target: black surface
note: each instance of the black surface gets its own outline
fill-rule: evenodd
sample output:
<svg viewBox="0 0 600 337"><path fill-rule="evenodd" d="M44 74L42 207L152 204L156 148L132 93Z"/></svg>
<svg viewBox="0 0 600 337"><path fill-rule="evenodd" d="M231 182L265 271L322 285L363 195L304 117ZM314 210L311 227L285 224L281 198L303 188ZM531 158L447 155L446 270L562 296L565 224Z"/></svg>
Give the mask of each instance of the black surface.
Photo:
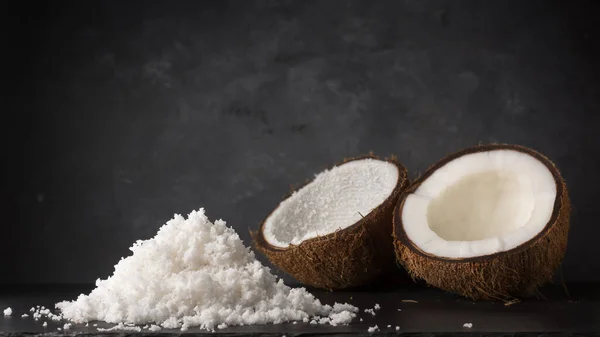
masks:
<svg viewBox="0 0 600 337"><path fill-rule="evenodd" d="M600 335L600 293L598 284L578 284L569 286L572 298L568 300L561 286L551 286L543 289L542 294L547 299L531 299L508 306L500 302L473 302L437 290L416 285L394 290L383 289L377 292L364 291L358 292L330 292L312 291L323 303L346 302L356 305L361 309L359 315L350 325L334 327L326 325L294 324L236 327L219 330L213 334L294 336L299 335L367 335L367 327L378 325L382 330L372 335L397 334L407 335L418 334L429 336L452 334L464 334L493 336ZM92 287L58 286L41 286L35 287L4 289L0 297L0 310L10 305L14 310L13 317L0 319L0 335L23 333L74 334L101 334L93 326L74 325L72 330L59 332L56 328L64 324L50 323L46 330L42 326L42 321L35 322L32 318L20 318L21 313L28 313L30 306L39 305L50 307L58 301L74 299L81 292L88 292ZM381 307L374 317L363 309L373 308L377 302ZM162 330L162 334L181 334L180 330ZM212 333L194 328L184 333ZM474 323L471 329L463 328L463 323ZM100 323L98 327L109 328L110 324ZM147 331L142 333L124 333L135 335L151 334ZM404 300L414 300L419 303L401 302ZM395 329L396 324L402 328L398 333Z"/></svg>
<svg viewBox="0 0 600 337"><path fill-rule="evenodd" d="M413 177L448 153L479 142L509 142L534 147L555 161L566 179L574 206L573 224L564 269L568 281L600 281L599 209L597 205L600 91L597 21L599 1L439 1L435 0L375 1L217 1L90 1L12 2L0 12L3 38L2 143L0 255L4 257L0 283L92 283L97 277L106 277L135 240L150 237L174 213L185 213L204 205L211 219L225 218L248 243L248 228L256 228L290 187L347 156L360 155L372 150L381 155L397 154Z"/></svg>

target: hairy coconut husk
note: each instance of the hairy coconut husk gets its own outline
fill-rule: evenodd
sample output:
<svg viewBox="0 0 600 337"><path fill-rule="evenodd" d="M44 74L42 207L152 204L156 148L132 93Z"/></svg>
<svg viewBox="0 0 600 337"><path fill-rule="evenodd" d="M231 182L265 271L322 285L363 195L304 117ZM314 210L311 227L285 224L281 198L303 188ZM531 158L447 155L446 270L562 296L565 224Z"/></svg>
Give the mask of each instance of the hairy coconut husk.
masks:
<svg viewBox="0 0 600 337"><path fill-rule="evenodd" d="M567 245L571 205L566 185L556 166L545 156L531 149L522 146L502 144L490 144L469 148L449 156L433 166L402 193L394 213L394 242L397 259L414 279L421 279L430 285L473 299L492 300L504 300L512 298L531 295L542 285L551 281L554 273L563 260ZM412 193L435 171L450 161L466 154L489 151L503 149L519 151L530 155L542 162L551 172L556 183L557 193L552 215L550 220L542 231L525 243L513 249L489 255L470 258L452 259L433 256L420 250L406 235L402 221L402 210L407 196Z"/></svg>
<svg viewBox="0 0 600 337"><path fill-rule="evenodd" d="M384 161L395 164L399 171L399 176L396 186L389 197L380 205L367 214L362 214L363 218L351 226L330 234L306 240L297 245L291 245L285 248L274 247L265 240L263 233L264 224L268 216L263 221L258 232L252 233L255 248L266 256L272 264L305 285L330 290L352 288L368 284L384 271L396 269L393 244L392 229L393 211L400 194L408 185L407 170L393 157ZM368 159L379 159L371 154L366 156L347 159L335 166L355 160Z"/></svg>

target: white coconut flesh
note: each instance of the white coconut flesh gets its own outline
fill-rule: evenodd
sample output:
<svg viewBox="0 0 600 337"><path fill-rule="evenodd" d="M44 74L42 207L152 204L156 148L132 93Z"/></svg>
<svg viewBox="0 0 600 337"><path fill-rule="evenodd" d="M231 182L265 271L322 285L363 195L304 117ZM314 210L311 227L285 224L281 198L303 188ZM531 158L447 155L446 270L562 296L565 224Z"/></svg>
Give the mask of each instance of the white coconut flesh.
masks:
<svg viewBox="0 0 600 337"><path fill-rule="evenodd" d="M465 155L452 160L435 171L411 194L407 196L401 214L403 227L408 239L422 251L431 255L448 258L469 258L488 255L513 249L532 239L546 227L552 215L557 192L555 180L549 168L533 156L519 151L502 149Z"/></svg>
<svg viewBox="0 0 600 337"><path fill-rule="evenodd" d="M263 228L263 235L266 241L273 246L283 248L287 247L291 244L298 244L309 239L329 234L348 227L356 223L387 199L392 193L398 182L400 172L397 166L388 162L369 158L350 161L318 174L313 181L303 187L282 202L265 221Z"/></svg>

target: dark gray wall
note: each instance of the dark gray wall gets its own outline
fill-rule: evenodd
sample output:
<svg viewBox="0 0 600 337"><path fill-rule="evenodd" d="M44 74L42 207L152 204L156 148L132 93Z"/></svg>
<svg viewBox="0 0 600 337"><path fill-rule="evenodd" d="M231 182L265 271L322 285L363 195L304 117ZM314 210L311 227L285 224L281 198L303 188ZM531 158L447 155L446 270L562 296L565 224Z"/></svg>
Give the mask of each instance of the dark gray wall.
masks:
<svg viewBox="0 0 600 337"><path fill-rule="evenodd" d="M593 30L593 2L511 1L264 1L100 2L54 3L6 11L3 25L10 47L4 54L5 77L4 144L1 252L4 256L0 282L90 282L109 275L119 258L129 254L128 247L137 239L149 237L174 214L205 206L211 218L224 218L249 242L248 228L254 228L290 188L342 158L372 151L381 155L396 154L415 176L446 154L480 142L508 142L530 146L548 155L560 168L569 185L575 210L564 273L569 281L600 281L599 207L595 204L598 184L598 115L600 87L598 83L598 37Z"/></svg>

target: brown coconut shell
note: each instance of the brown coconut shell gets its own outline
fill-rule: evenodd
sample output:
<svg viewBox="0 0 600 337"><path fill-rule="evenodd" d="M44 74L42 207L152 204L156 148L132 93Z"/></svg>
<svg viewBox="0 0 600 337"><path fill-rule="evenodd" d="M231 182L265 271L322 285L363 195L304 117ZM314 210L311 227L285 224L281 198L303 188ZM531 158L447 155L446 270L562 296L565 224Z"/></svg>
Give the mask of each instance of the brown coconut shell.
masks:
<svg viewBox="0 0 600 337"><path fill-rule="evenodd" d="M532 295L539 286L551 281L554 273L562 262L567 246L571 205L566 185L557 168L547 157L529 148L517 145L497 144L489 144L466 149L451 155L434 165L402 193L394 213L394 242L397 259L414 279L421 279L430 285L477 300L503 300ZM530 240L513 249L489 255L458 259L444 258L428 254L419 249L406 235L402 221L402 212L407 196L412 193L435 171L452 160L467 154L491 151L501 149L513 150L528 154L542 162L551 172L556 183L557 194L551 218L543 230Z"/></svg>
<svg viewBox="0 0 600 337"><path fill-rule="evenodd" d="M368 284L384 271L397 269L394 256L394 250L392 232L393 220L393 212L401 192L408 186L407 170L393 157L384 160L397 166L399 172L399 176L396 186L389 197L380 205L367 214L362 214L363 218L356 223L346 228L327 235L306 240L297 245L291 245L285 248L273 246L266 241L263 234L264 223L272 213L264 219L258 231L252 234L255 248L266 256L273 265L305 285L317 288L332 290L352 288ZM351 161L370 158L380 159L374 155L369 155L347 159L334 166L338 166ZM296 190L311 182L311 180ZM291 192L285 199L291 196Z"/></svg>

